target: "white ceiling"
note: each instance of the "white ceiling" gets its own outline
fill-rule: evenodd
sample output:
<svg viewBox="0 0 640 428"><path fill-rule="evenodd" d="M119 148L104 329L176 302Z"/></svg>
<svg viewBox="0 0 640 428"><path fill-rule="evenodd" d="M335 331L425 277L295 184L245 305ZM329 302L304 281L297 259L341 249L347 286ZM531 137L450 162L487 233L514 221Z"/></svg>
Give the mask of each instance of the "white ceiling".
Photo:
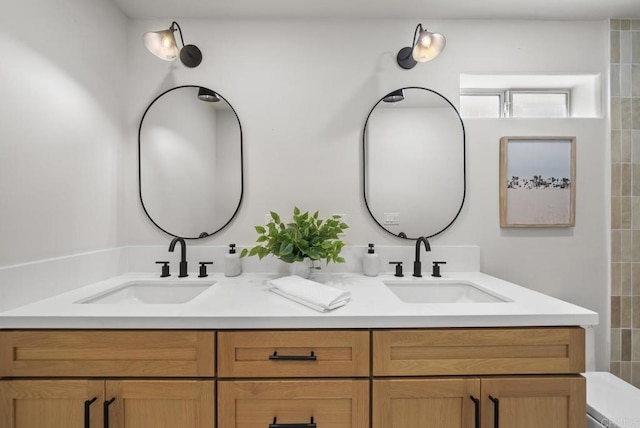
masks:
<svg viewBox="0 0 640 428"><path fill-rule="evenodd" d="M531 19L582 20L616 18L640 18L640 0L318 0L112 0L131 18L215 18L219 19L234 18L344 18L352 19L371 18L461 19Z"/></svg>

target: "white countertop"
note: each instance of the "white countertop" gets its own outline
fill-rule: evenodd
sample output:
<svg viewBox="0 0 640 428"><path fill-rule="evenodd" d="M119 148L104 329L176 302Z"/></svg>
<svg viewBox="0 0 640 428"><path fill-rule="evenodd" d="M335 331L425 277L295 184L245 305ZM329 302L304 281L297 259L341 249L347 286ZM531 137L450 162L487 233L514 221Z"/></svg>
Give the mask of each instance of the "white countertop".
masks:
<svg viewBox="0 0 640 428"><path fill-rule="evenodd" d="M231 279L218 274L201 279L191 272L189 281L216 281L213 285L189 302L182 304L85 304L75 303L132 280L155 279L159 281L181 281L177 277L161 278L147 274L128 274L99 282L43 300L0 313L0 328L75 328L86 329L103 328L180 329L354 328L470 327L593 325L599 323L597 313L479 272L444 273L440 280L429 276L419 279L411 277L395 278L391 274L371 278L352 273L316 274L311 279L351 292L352 297L347 305L326 313L318 312L269 291L268 280L278 276L274 274L245 274ZM382 281L398 279L411 283L417 280L432 281L452 279L471 282L512 301L488 303L404 303L384 285Z"/></svg>

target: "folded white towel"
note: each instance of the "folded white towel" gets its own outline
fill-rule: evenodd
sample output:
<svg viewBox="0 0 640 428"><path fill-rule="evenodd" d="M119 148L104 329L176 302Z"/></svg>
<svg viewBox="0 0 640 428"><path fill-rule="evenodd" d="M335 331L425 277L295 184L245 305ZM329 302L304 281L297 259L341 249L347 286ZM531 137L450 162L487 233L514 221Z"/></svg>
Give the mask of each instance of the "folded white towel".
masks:
<svg viewBox="0 0 640 428"><path fill-rule="evenodd" d="M351 296L350 292L341 290L294 275L271 280L267 283L271 286L271 291L296 302L304 305L320 312L326 312L345 305L349 300Z"/></svg>

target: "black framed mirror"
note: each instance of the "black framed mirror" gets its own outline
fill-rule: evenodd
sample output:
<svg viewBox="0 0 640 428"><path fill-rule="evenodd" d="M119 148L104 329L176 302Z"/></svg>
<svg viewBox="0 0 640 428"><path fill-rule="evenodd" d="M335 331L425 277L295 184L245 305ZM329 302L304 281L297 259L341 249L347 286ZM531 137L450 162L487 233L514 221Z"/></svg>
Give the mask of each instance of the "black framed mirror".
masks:
<svg viewBox="0 0 640 428"><path fill-rule="evenodd" d="M139 186L140 200L145 213L155 226L170 235L193 239L209 236L221 230L230 223L239 210L243 193L243 159L241 123L233 107L222 95L208 88L194 85L184 85L167 90L155 98L146 109L140 122L138 136Z"/></svg>
<svg viewBox="0 0 640 428"><path fill-rule="evenodd" d="M450 227L460 214L466 196L466 157L464 124L456 108L446 97L430 89L419 87L405 87L386 94L373 106L366 119L363 132L363 195L368 211L379 226L395 236L410 239L435 236Z"/></svg>

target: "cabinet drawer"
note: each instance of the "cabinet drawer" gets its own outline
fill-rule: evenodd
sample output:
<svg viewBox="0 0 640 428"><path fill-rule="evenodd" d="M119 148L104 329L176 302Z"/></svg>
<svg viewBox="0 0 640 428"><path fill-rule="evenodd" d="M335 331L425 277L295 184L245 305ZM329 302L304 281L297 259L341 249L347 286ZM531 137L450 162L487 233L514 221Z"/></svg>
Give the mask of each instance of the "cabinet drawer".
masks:
<svg viewBox="0 0 640 428"><path fill-rule="evenodd" d="M214 333L209 331L128 331L61 331L0 331L0 377L33 377L42 376L53 377L57 376L72 377L114 377L118 376L153 377L214 377L214 372L215 341Z"/></svg>
<svg viewBox="0 0 640 428"><path fill-rule="evenodd" d="M310 423L312 418L314 423L323 428L369 428L369 386L367 380L324 380L320 381L301 380L297 381L218 381L218 426L226 428L243 428L268 427L272 424L299 424L303 426Z"/></svg>
<svg viewBox="0 0 640 428"><path fill-rule="evenodd" d="M450 375L528 374L562 374L581 373L585 370L584 351L584 329L577 327L567 328L488 328L373 331L373 376Z"/></svg>
<svg viewBox="0 0 640 428"><path fill-rule="evenodd" d="M220 377L353 377L369 375L369 331L280 331L276 332L258 331L256 332L219 332L218 337L218 371Z"/></svg>

